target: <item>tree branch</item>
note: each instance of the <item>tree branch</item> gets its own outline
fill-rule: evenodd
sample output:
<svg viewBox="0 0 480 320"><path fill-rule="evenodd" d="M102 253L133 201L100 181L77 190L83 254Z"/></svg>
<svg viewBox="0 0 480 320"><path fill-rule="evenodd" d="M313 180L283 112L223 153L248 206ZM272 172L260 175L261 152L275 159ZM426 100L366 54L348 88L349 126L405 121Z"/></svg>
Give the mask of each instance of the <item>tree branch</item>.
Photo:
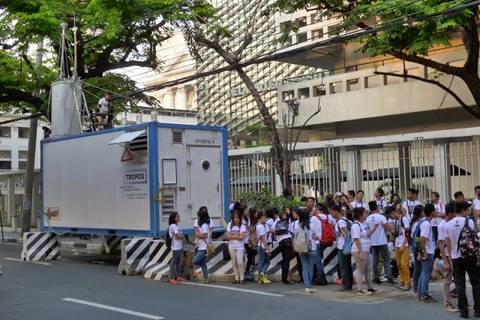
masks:
<svg viewBox="0 0 480 320"><path fill-rule="evenodd" d="M378 75L385 75L395 77L404 78L408 78L421 81L427 83L435 85L439 87L445 91L449 94L459 103L461 107L473 116L478 119L480 119L480 112L476 111L472 107L468 105L451 89L438 81L433 80L424 78L417 76L406 74L398 74L394 73L384 72L375 71L374 73Z"/></svg>
<svg viewBox="0 0 480 320"><path fill-rule="evenodd" d="M13 89L3 88L0 93L0 103L9 103L24 102L32 105L39 110L40 110L44 102L41 98L35 96L30 93L21 90Z"/></svg>
<svg viewBox="0 0 480 320"><path fill-rule="evenodd" d="M405 52L397 51L392 51L387 53L396 58L423 65L451 75L461 76L463 72L464 74L463 68L452 66L435 61L430 59L415 55L406 54Z"/></svg>

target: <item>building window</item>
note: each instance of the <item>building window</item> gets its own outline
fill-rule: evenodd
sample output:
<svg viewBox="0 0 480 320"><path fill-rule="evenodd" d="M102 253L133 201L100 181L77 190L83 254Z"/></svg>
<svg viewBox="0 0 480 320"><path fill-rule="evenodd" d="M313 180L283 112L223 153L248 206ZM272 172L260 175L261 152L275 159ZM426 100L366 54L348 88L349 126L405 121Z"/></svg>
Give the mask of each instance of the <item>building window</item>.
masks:
<svg viewBox="0 0 480 320"><path fill-rule="evenodd" d="M310 97L310 91L308 87L306 88L302 88L298 89L298 95L299 99L305 99Z"/></svg>
<svg viewBox="0 0 480 320"><path fill-rule="evenodd" d="M0 161L0 170L10 170L11 168L11 161Z"/></svg>
<svg viewBox="0 0 480 320"><path fill-rule="evenodd" d="M328 37L332 37L339 34L341 30L342 29L338 26L340 25L331 25L333 26L328 26Z"/></svg>
<svg viewBox="0 0 480 320"><path fill-rule="evenodd" d="M374 75L366 77L365 78L365 88L370 88L379 87L381 82L380 81L380 75Z"/></svg>
<svg viewBox="0 0 480 320"><path fill-rule="evenodd" d="M316 12L318 13L311 14L311 21L312 25L314 23L318 23L322 21L322 16L320 12Z"/></svg>
<svg viewBox="0 0 480 320"><path fill-rule="evenodd" d="M11 159L11 151L9 150L0 150L0 159Z"/></svg>
<svg viewBox="0 0 480 320"><path fill-rule="evenodd" d="M312 38L314 39L318 39L323 38L323 29L316 29L318 30L313 30L312 33Z"/></svg>
<svg viewBox="0 0 480 320"><path fill-rule="evenodd" d="M313 87L313 96L316 97L326 95L326 89L325 85L321 84L323 85L317 85Z"/></svg>
<svg viewBox="0 0 480 320"><path fill-rule="evenodd" d="M21 138L27 139L29 136L29 128L23 127L19 127L18 130L18 137Z"/></svg>
<svg viewBox="0 0 480 320"><path fill-rule="evenodd" d="M286 31L288 26L290 22L283 22L281 23L280 24L280 30L282 33Z"/></svg>
<svg viewBox="0 0 480 320"><path fill-rule="evenodd" d="M344 91L343 88L343 82L341 81L337 81L339 82L334 82L330 83L330 94L335 94L340 93Z"/></svg>
<svg viewBox="0 0 480 320"><path fill-rule="evenodd" d="M298 18L295 20L297 25L299 28L307 26L307 20L306 16L305 16Z"/></svg>
<svg viewBox="0 0 480 320"><path fill-rule="evenodd" d="M27 163L27 161L18 161L18 168L21 169L26 169Z"/></svg>
<svg viewBox="0 0 480 320"><path fill-rule="evenodd" d="M282 92L282 101L284 101L293 100L294 98L294 91L292 90L288 91L286 91Z"/></svg>
<svg viewBox="0 0 480 320"><path fill-rule="evenodd" d="M11 137L11 127L0 127L0 137Z"/></svg>
<svg viewBox="0 0 480 320"><path fill-rule="evenodd" d="M346 81L347 87L347 91L352 91L359 90L360 88L360 79L358 78L354 78L356 79L350 79Z"/></svg>
<svg viewBox="0 0 480 320"><path fill-rule="evenodd" d="M28 151L19 151L18 154L18 158L21 159L27 159L28 157Z"/></svg>
<svg viewBox="0 0 480 320"><path fill-rule="evenodd" d="M306 32L302 32L304 33L299 33L296 35L297 39L296 43L306 42L308 38Z"/></svg>
<svg viewBox="0 0 480 320"><path fill-rule="evenodd" d="M358 71L358 66L356 65L352 65L354 66L347 66L345 69L345 71L346 73Z"/></svg>

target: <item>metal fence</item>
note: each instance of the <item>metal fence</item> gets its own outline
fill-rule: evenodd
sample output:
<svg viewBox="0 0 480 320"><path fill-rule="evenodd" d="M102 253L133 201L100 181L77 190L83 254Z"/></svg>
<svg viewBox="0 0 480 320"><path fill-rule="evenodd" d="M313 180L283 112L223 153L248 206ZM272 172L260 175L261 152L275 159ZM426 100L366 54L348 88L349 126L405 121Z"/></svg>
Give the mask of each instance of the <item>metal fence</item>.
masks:
<svg viewBox="0 0 480 320"><path fill-rule="evenodd" d="M313 196L321 200L326 194L338 191L365 190L366 199L372 199L374 191L379 187L383 188L387 197L397 192L403 198L408 188L413 187L420 191L419 199L428 200L432 191L438 191L444 201L450 199L455 191L463 191L466 197L471 198L475 196L473 190L475 185L480 184L480 147L479 140L472 136L452 139L433 139L427 140L420 137L412 140L392 143L361 145L330 144L320 147L296 151L291 167L291 178L294 196ZM229 156L230 168L230 190L232 200L240 200L243 192L256 192L265 186L278 194L279 188L279 180L276 176L272 163L272 158L269 152L246 152L241 155Z"/></svg>

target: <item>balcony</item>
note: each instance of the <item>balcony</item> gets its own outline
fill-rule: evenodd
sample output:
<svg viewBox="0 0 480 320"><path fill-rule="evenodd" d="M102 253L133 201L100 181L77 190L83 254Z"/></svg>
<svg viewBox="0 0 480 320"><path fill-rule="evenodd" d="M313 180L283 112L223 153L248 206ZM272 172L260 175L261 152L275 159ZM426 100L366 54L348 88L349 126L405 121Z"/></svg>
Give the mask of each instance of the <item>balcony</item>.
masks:
<svg viewBox="0 0 480 320"><path fill-rule="evenodd" d="M434 112L441 109L443 111L454 108L460 108L457 102L443 90L431 84L416 80L374 74L376 69L372 67L367 69L339 74L323 76L315 75L298 80L294 79L287 79L278 87L277 96L279 103L279 115L292 114L288 107L287 103L293 99L299 101L298 114L295 120L295 126L301 126L321 105L321 111L309 121L308 126L322 125L323 126L347 121L412 114L422 112ZM469 104L474 104L473 99L470 95L464 83L458 79L452 80L451 75L435 75L428 69L422 66L408 63L406 67L409 74L424 77L437 77L444 84L452 89ZM377 67L378 71L401 73L404 67L400 64L392 63ZM459 52L437 59L441 60L450 59L451 63L459 62L463 55Z"/></svg>

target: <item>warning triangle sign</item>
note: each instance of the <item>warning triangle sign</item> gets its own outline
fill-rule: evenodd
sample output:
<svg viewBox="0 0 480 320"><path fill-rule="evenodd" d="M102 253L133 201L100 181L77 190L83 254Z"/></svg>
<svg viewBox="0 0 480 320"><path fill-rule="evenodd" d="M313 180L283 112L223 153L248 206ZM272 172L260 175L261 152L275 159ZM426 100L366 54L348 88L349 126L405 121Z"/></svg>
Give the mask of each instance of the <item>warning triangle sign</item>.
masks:
<svg viewBox="0 0 480 320"><path fill-rule="evenodd" d="M129 161L133 160L134 156L133 158L133 153L128 149L129 148L125 146L125 147L122 157L121 161L123 161L121 162Z"/></svg>

